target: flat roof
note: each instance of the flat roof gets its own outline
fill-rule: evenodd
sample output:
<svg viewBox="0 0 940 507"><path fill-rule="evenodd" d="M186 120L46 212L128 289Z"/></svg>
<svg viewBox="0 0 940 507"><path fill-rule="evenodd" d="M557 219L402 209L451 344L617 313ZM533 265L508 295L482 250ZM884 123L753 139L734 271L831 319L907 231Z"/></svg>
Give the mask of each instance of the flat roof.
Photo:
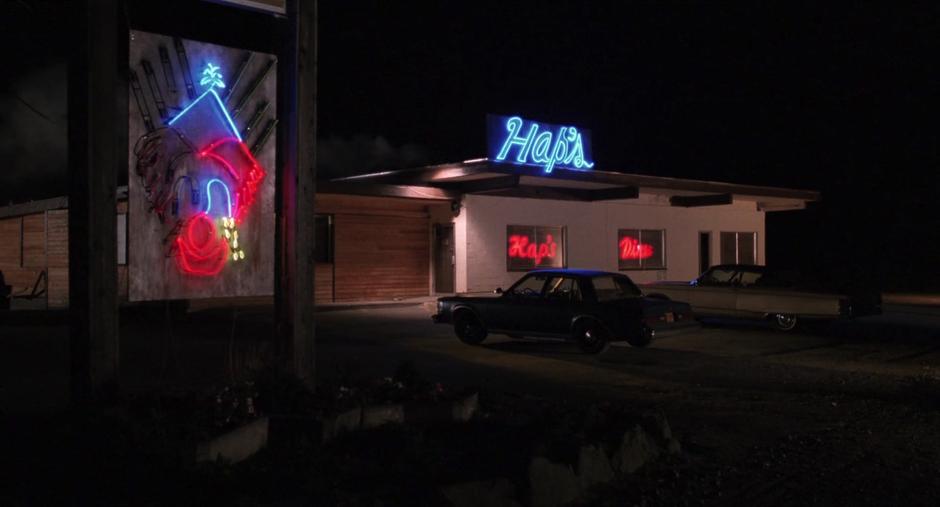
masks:
<svg viewBox="0 0 940 507"><path fill-rule="evenodd" d="M557 168L547 175L541 167L500 163L483 158L454 163L434 165L400 170L379 172L336 179L331 181L345 183L386 184L435 187L465 194L481 194L554 199L599 200L635 199L640 192L668 196L673 205L687 207L729 204L735 200L754 201L766 211L803 208L806 203L820 200L820 192L811 190L739 184L594 170L585 171Z"/></svg>

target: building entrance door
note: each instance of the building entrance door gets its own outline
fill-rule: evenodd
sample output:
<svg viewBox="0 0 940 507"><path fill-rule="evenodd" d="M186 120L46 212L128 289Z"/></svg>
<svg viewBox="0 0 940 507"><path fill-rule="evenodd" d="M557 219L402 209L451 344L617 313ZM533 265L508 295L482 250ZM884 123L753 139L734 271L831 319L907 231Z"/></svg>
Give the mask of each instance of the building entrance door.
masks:
<svg viewBox="0 0 940 507"><path fill-rule="evenodd" d="M711 267L710 251L711 239L711 232L699 232L699 274L703 273Z"/></svg>
<svg viewBox="0 0 940 507"><path fill-rule="evenodd" d="M434 291L437 293L453 293L455 289L455 252L454 229L453 224L435 224L434 227Z"/></svg>

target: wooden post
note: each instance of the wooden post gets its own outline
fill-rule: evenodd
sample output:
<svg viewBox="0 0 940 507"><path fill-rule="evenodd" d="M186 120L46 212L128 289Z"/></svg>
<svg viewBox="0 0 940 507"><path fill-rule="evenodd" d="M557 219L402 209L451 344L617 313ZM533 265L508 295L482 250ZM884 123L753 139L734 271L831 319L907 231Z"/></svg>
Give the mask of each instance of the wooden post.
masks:
<svg viewBox="0 0 940 507"><path fill-rule="evenodd" d="M278 65L278 145L276 210L277 214L275 284L278 354L282 366L312 386L315 380L314 317L314 203L316 176L316 138L317 2L313 0L287 0L287 18Z"/></svg>
<svg viewBox="0 0 940 507"><path fill-rule="evenodd" d="M127 125L126 88L120 88L119 63L122 44L127 45L126 30L122 37L118 0L81 0L71 5L75 34L71 41L68 88L69 236L69 280L71 387L73 403L84 403L98 399L116 390L118 385L118 351L116 228L116 195L117 172L127 155L126 136Z"/></svg>

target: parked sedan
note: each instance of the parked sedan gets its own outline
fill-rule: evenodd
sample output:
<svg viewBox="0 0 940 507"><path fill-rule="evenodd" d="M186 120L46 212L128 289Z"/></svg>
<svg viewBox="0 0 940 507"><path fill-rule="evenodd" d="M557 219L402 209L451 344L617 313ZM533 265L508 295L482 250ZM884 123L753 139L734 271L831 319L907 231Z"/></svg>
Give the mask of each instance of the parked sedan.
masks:
<svg viewBox="0 0 940 507"><path fill-rule="evenodd" d="M645 347L660 333L696 325L689 304L660 298L647 298L626 275L599 271L556 269L529 272L507 290L496 289L494 297L446 297L438 299L437 313L432 317L435 323L452 324L459 339L473 345L482 343L489 333L504 334L514 337L532 336L562 338L575 341L584 352L595 353L605 351L611 341L625 341L635 347Z"/></svg>
<svg viewBox="0 0 940 507"><path fill-rule="evenodd" d="M667 297L689 302L698 318L711 316L769 320L780 330L789 331L795 328L799 322L805 319L829 319L853 317L880 313L880 296L876 294L850 296L820 289L800 279L795 273L778 271L763 266L743 265L716 265L691 282L657 282L649 284L644 288L651 293L661 294Z"/></svg>

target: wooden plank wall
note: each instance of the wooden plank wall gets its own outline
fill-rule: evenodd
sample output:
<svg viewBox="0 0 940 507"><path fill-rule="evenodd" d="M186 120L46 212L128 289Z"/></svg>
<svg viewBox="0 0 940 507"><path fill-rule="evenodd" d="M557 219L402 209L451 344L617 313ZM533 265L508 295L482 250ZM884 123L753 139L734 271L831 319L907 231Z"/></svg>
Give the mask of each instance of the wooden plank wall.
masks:
<svg viewBox="0 0 940 507"><path fill-rule="evenodd" d="M429 295L430 245L429 218L426 204L416 200L340 195L318 195L317 212L334 215L334 263L335 301L379 300Z"/></svg>
<svg viewBox="0 0 940 507"><path fill-rule="evenodd" d="M48 296L47 303L49 308L64 308L68 306L68 210L51 210L46 212L46 251L48 286L47 292Z"/></svg>
<svg viewBox="0 0 940 507"><path fill-rule="evenodd" d="M333 263L317 263L315 266L315 278L314 282L315 290L315 303L324 303L333 302Z"/></svg>
<svg viewBox="0 0 940 507"><path fill-rule="evenodd" d="M27 255L36 255L35 239L32 230L37 222L30 217L14 217L0 220L0 269L3 273L5 284L12 286L13 295L30 294L44 266L36 266ZM41 242L39 254L43 254Z"/></svg>

